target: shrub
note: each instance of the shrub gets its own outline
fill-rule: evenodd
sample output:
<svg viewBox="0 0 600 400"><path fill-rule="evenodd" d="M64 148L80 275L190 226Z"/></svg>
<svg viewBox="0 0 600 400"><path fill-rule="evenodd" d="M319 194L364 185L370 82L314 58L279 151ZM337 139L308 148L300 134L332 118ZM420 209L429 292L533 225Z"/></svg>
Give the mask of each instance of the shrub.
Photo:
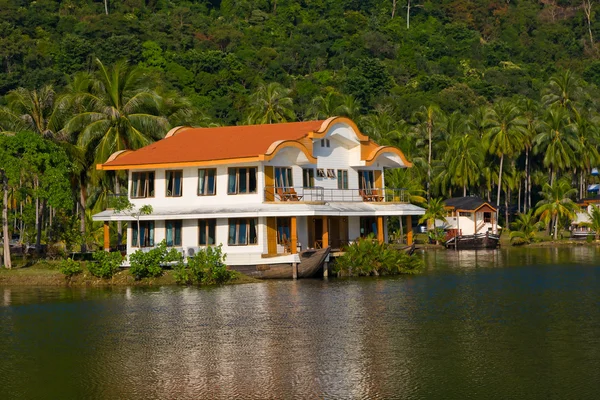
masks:
<svg viewBox="0 0 600 400"><path fill-rule="evenodd" d="M174 276L178 284L221 284L229 281L235 277L235 271L228 270L224 262L226 256L222 252L222 245L214 247L208 247L197 252L194 256L187 259L187 265L180 264L175 269Z"/></svg>
<svg viewBox="0 0 600 400"><path fill-rule="evenodd" d="M135 278L137 280L148 277L160 277L163 273L163 266L169 263L177 263L177 265L181 264L183 257L176 249L168 249L165 241L163 241L154 248L146 252L144 252L140 249L129 256L130 264L130 272Z"/></svg>
<svg viewBox="0 0 600 400"><path fill-rule="evenodd" d="M334 272L342 272L344 275L351 276L412 274L420 272L423 266L423 261L416 256L410 256L404 252L395 250L387 244L380 243L372 236L360 239L345 249L345 254L335 260Z"/></svg>
<svg viewBox="0 0 600 400"><path fill-rule="evenodd" d="M65 275L68 280L71 280L73 276L81 273L82 269L80 263L73 260L74 259L67 258L59 262L59 269L61 273Z"/></svg>
<svg viewBox="0 0 600 400"><path fill-rule="evenodd" d="M96 251L93 255L94 262L89 264L88 265L88 269L93 276L101 278L111 278L119 269L122 263L123 258L120 252L109 252L101 250L100 251Z"/></svg>

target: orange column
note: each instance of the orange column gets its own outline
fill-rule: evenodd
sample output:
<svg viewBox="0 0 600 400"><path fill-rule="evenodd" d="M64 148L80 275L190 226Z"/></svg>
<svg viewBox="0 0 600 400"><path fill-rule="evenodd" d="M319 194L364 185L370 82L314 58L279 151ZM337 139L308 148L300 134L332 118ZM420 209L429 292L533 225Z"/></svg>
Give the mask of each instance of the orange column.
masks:
<svg viewBox="0 0 600 400"><path fill-rule="evenodd" d="M290 236L291 234L290 242L290 246L291 254L296 254L297 252L297 222L296 218L298 217L293 216L292 218L291 216L290 227Z"/></svg>
<svg viewBox="0 0 600 400"><path fill-rule="evenodd" d="M110 251L110 238L109 227L109 223L108 221L104 221L103 233L104 235L104 250L106 251Z"/></svg>
<svg viewBox="0 0 600 400"><path fill-rule="evenodd" d="M406 219L407 231L407 243L408 245L412 245L413 243L413 239L412 220L412 216L408 215Z"/></svg>
<svg viewBox="0 0 600 400"><path fill-rule="evenodd" d="M322 220L323 229L322 240L322 248L330 247L329 246L329 234L328 217L323 215Z"/></svg>
<svg viewBox="0 0 600 400"><path fill-rule="evenodd" d="M383 216L378 216L377 219L377 238L379 242L380 243L384 243L384 231L383 226L384 228L383 220Z"/></svg>

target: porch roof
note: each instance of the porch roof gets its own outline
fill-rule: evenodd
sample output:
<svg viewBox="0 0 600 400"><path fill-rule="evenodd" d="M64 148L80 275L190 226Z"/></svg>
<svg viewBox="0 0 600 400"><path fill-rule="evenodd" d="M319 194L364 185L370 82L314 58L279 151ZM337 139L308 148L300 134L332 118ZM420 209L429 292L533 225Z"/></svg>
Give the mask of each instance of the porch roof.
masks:
<svg viewBox="0 0 600 400"><path fill-rule="evenodd" d="M152 214L140 216L140 220L168 220L191 219L253 217L274 217L297 216L390 216L423 215L426 210L413 204L399 204L362 202L330 202L322 204L290 204L266 203L254 204L201 206L181 208L155 208ZM93 216L94 221L135 221L135 217L122 213L117 213L113 210L106 210Z"/></svg>

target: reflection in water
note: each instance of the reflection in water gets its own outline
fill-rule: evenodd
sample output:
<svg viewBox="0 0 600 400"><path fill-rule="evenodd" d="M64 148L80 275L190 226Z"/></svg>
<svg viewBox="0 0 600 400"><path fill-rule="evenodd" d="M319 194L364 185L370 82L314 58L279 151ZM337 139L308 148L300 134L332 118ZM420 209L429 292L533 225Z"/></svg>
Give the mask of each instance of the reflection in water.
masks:
<svg viewBox="0 0 600 400"><path fill-rule="evenodd" d="M186 288L117 288L113 289L65 288L2 288L0 322L0 398L181 398L441 398L445 399L484 398L594 398L600 360L597 332L600 328L597 248L551 249L542 248L476 252L462 251L427 252L424 256L429 269L425 275L385 279L284 281L206 289Z"/></svg>

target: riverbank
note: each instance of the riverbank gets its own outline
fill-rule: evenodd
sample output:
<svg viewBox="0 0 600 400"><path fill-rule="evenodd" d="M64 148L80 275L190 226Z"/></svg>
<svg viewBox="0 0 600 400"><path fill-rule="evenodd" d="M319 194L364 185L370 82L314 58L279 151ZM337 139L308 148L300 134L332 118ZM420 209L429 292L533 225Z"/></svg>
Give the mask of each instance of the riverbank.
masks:
<svg viewBox="0 0 600 400"><path fill-rule="evenodd" d="M136 281L132 275L126 270L119 271L110 279L103 279L92 276L85 267L82 273L73 277L70 282L65 277L58 269L57 262L43 260L29 266L18 266L10 270L0 268L0 286L114 286L177 286L172 270L166 270L161 277L153 278L146 278ZM231 282L226 283L226 285L265 282L242 274L238 274Z"/></svg>

